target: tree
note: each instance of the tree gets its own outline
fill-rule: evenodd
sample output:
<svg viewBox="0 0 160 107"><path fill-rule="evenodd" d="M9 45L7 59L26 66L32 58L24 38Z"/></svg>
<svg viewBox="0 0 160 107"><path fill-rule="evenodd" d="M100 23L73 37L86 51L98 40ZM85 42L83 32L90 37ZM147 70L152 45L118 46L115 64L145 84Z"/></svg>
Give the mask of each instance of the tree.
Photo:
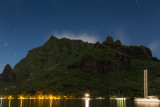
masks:
<svg viewBox="0 0 160 107"><path fill-rule="evenodd" d="M122 45L120 40L118 40L113 43L117 46L121 46Z"/></svg>
<svg viewBox="0 0 160 107"><path fill-rule="evenodd" d="M106 39L107 42L109 43L113 43L113 39L112 36L108 36Z"/></svg>
<svg viewBox="0 0 160 107"><path fill-rule="evenodd" d="M108 45L109 45L113 44L113 40L112 36L108 36L104 42L103 43L103 44Z"/></svg>

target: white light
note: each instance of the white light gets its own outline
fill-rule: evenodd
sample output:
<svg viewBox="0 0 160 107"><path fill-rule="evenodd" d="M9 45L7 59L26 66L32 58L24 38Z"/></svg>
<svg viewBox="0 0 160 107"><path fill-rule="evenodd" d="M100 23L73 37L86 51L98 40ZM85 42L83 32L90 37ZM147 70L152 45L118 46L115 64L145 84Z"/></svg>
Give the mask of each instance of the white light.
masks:
<svg viewBox="0 0 160 107"><path fill-rule="evenodd" d="M85 97L89 97L90 96L87 92L85 95Z"/></svg>
<svg viewBox="0 0 160 107"><path fill-rule="evenodd" d="M126 98L116 98L117 102L117 107L126 107Z"/></svg>
<svg viewBox="0 0 160 107"><path fill-rule="evenodd" d="M116 98L116 100L126 100L126 98Z"/></svg>
<svg viewBox="0 0 160 107"><path fill-rule="evenodd" d="M2 107L2 102L3 98L1 96L0 101L0 107Z"/></svg>
<svg viewBox="0 0 160 107"><path fill-rule="evenodd" d="M89 99L86 99L85 102L85 107L89 107Z"/></svg>

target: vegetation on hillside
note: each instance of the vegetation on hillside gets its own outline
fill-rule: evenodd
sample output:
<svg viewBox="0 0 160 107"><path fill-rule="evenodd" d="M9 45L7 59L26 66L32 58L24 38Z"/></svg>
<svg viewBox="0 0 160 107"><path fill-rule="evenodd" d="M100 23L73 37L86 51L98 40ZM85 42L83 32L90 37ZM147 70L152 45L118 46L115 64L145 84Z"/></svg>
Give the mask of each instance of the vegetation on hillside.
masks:
<svg viewBox="0 0 160 107"><path fill-rule="evenodd" d="M65 95L81 96L88 91L93 97L100 96L106 97L111 96L143 96L143 70L148 68L149 72L149 94L156 95L160 94L160 66L160 62L157 58L153 57L151 52L149 48L142 46L126 46L122 44L120 40L114 41L110 35L103 43L96 42L95 44L84 42L80 40L72 40L65 38L59 39L53 36L50 37L50 38L43 46L30 50L25 58L20 61L15 67L12 72L16 73L17 82L9 82L7 86L2 87L0 93L3 94L20 94L33 95L40 91L46 94ZM0 84L4 84L4 82L0 81Z"/></svg>

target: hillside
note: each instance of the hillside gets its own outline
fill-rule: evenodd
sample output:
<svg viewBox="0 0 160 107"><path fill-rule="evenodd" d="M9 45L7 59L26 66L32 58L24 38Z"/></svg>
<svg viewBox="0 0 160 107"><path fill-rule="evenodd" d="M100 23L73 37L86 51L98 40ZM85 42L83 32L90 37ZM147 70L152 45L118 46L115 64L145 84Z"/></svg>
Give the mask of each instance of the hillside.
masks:
<svg viewBox="0 0 160 107"><path fill-rule="evenodd" d="M9 85L2 88L0 92L4 94L28 94L32 95L40 91L44 93L48 93L79 96L86 92L90 92L92 96L104 96L106 97L110 95L112 96L116 95L123 96L143 96L143 70L148 68L149 72L149 94L156 94L160 93L160 62L157 58L153 57L151 52L149 48L142 46L126 46L122 44L119 40L115 41L110 36L102 43L97 42L95 44L84 42L80 40L72 40L65 38L59 39L53 36L50 37L50 38L43 46L30 50L25 58L20 61L14 68L12 71L16 76L14 77L14 83L11 86L10 84L13 80L9 78L7 82ZM1 75L1 79L0 84L3 84L2 80L6 82L3 78L4 71Z"/></svg>

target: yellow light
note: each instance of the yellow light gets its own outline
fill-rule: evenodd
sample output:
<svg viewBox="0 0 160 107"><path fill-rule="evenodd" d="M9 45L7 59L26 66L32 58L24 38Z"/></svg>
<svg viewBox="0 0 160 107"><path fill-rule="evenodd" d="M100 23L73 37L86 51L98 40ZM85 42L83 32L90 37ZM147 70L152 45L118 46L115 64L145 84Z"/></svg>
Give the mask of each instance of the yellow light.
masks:
<svg viewBox="0 0 160 107"><path fill-rule="evenodd" d="M17 99L27 99L25 97L21 96Z"/></svg>
<svg viewBox="0 0 160 107"><path fill-rule="evenodd" d="M38 99L44 99L44 96L39 96Z"/></svg>
<svg viewBox="0 0 160 107"><path fill-rule="evenodd" d="M37 99L33 96L31 96L26 99Z"/></svg>
<svg viewBox="0 0 160 107"><path fill-rule="evenodd" d="M13 97L12 96L8 96L8 99L13 99Z"/></svg>
<svg viewBox="0 0 160 107"><path fill-rule="evenodd" d="M29 96L19 95L17 99L22 99L20 100L27 99L55 99L56 100L64 98L65 99L77 99L72 96L64 96L62 97L58 95L56 96L51 94L49 95L41 95ZM13 96L9 95L11 96L5 96L2 98L1 96L0 99L14 99ZM88 98L89 98L89 94L84 95Z"/></svg>

